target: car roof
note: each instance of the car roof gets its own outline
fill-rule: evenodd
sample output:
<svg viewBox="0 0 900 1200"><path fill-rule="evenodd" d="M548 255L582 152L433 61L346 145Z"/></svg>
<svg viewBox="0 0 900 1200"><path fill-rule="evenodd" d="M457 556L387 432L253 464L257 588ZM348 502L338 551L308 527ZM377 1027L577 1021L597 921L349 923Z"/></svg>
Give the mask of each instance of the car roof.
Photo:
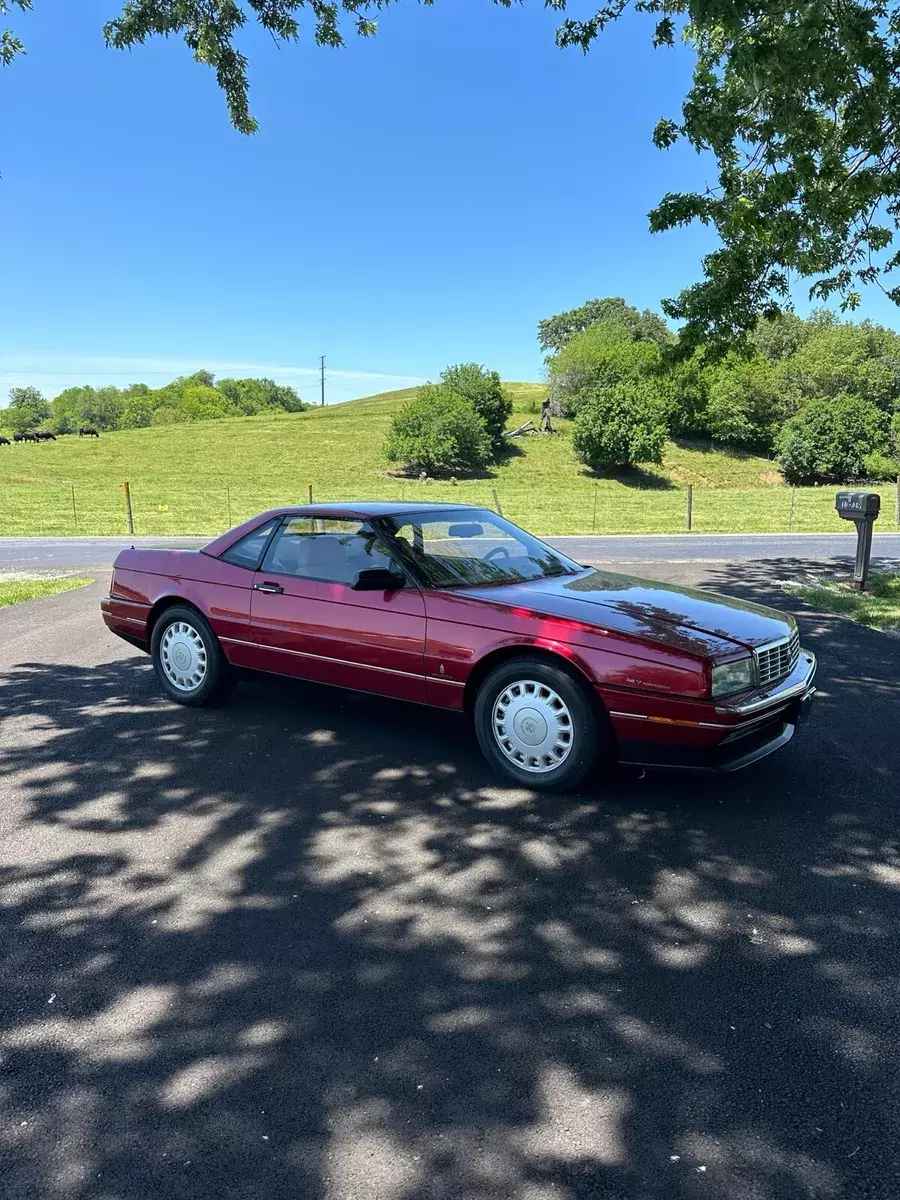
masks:
<svg viewBox="0 0 900 1200"><path fill-rule="evenodd" d="M347 501L318 504L278 507L258 514L241 525L222 534L203 548L205 553L218 556L248 533L271 520L285 516L342 517L365 519L389 516L397 516L466 509L473 511L484 511L480 506L457 503L431 502Z"/></svg>
<svg viewBox="0 0 900 1200"><path fill-rule="evenodd" d="M419 501L415 502L367 501L349 501L285 507L282 511L286 514L367 517L394 516L424 512L455 511L461 509L480 510L482 506L458 503Z"/></svg>

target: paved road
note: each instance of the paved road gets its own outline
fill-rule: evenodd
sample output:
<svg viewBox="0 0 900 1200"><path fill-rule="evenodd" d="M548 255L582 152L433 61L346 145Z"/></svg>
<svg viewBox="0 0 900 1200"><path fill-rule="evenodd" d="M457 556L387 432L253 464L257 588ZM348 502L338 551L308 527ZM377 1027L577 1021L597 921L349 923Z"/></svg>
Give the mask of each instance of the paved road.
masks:
<svg viewBox="0 0 900 1200"><path fill-rule="evenodd" d="M640 561L708 562L761 560L776 557L793 557L809 561L825 561L855 555L855 531L847 534L656 535L650 536L554 537L546 539L578 560L587 562ZM159 545L196 546L206 544L207 538L158 539L150 538L0 538L0 569L29 569L44 570L83 567L109 567L121 549L133 545ZM900 534L879 533L874 536L873 557L900 561Z"/></svg>
<svg viewBox="0 0 900 1200"><path fill-rule="evenodd" d="M546 798L495 783L461 722L430 711L271 679L241 686L222 710L183 710L161 701L146 658L109 636L96 619L97 585L0 612L0 1195L16 1200L460 1200L895 1200L900 1092L896 1054L900 921L898 644L882 635L815 614L800 614L804 636L821 656L819 710L789 750L734 778L610 777L571 797ZM658 568L671 577L763 599L782 563Z"/></svg>

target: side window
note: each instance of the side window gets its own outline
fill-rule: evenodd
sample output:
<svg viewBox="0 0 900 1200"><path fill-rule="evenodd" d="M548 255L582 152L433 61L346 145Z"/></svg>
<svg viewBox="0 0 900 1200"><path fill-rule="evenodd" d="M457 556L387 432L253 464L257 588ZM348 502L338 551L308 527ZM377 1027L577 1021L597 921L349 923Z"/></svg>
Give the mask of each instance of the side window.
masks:
<svg viewBox="0 0 900 1200"><path fill-rule="evenodd" d="M303 517L287 520L271 542L262 567L266 573L287 575L331 583L351 584L360 570L376 567L391 567L390 559L377 547L375 534L361 521Z"/></svg>
<svg viewBox="0 0 900 1200"><path fill-rule="evenodd" d="M258 566L268 540L278 521L274 520L248 534L232 546L220 556L221 560L240 567L255 571Z"/></svg>

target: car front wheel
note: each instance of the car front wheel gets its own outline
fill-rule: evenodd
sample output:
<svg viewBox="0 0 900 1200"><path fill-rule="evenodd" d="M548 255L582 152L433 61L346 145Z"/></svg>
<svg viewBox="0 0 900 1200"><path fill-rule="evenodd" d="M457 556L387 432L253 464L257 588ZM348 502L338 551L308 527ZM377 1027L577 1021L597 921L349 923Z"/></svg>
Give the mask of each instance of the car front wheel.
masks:
<svg viewBox="0 0 900 1200"><path fill-rule="evenodd" d="M151 655L156 674L168 696L180 704L191 706L206 706L221 700L232 688L234 679L217 639L207 621L195 610L186 606L177 606L165 610L154 627L151 642Z"/></svg>
<svg viewBox="0 0 900 1200"><path fill-rule="evenodd" d="M573 788L585 778L595 765L604 735L585 687L564 670L554 667L541 659L522 656L502 664L485 679L478 692L474 708L476 734L485 757L501 774L521 785L534 789L560 791Z"/></svg>

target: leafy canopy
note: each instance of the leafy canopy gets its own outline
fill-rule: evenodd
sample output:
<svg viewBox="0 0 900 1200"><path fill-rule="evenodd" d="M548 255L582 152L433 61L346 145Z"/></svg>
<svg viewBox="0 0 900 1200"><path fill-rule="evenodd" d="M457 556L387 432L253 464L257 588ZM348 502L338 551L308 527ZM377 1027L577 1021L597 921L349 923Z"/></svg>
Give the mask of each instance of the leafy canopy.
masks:
<svg viewBox="0 0 900 1200"><path fill-rule="evenodd" d="M471 362L446 367L440 376L441 383L452 392L469 401L476 412L483 420L491 442L493 457L500 456L510 445L505 437L506 423L512 412L512 402L503 387L499 373L488 370L483 366Z"/></svg>
<svg viewBox="0 0 900 1200"><path fill-rule="evenodd" d="M653 342L661 346L671 343L674 339L663 318L648 308L641 312L629 305L620 297L608 297L590 300L578 308L557 314L538 323L538 337L541 349L546 352L560 353L573 337L593 326L609 326L621 331L628 340Z"/></svg>
<svg viewBox="0 0 900 1200"><path fill-rule="evenodd" d="M389 461L401 463L407 470L432 474L444 474L454 471L468 471L480 468L490 460L492 451L491 440L484 421L476 412L472 404L445 384L427 384L417 390L417 394L393 415L385 444L385 455Z"/></svg>
<svg viewBox="0 0 900 1200"><path fill-rule="evenodd" d="M9 392L9 404L6 415L6 427L15 433L35 428L50 415L50 406L39 390L32 386L12 387Z"/></svg>
<svg viewBox="0 0 900 1200"><path fill-rule="evenodd" d="M155 390L143 382L121 389L111 385L97 388L87 385L67 388L48 403L35 388L11 388L9 408L0 410L0 425L16 431L43 424L56 434L75 433L81 425L89 424L105 431L281 411L300 412L308 407L292 388L267 379L224 379L217 383L212 372L201 370L189 376L179 378Z"/></svg>
<svg viewBox="0 0 900 1200"><path fill-rule="evenodd" d="M889 422L886 414L869 401L856 396L842 396L835 399L817 399L809 401L797 414L786 423L779 437L779 457L787 480L791 483L806 483L816 480L835 482L863 478L867 471L867 461L874 452L882 452L889 447Z"/></svg>
<svg viewBox="0 0 900 1200"><path fill-rule="evenodd" d="M596 323L570 337L560 351L548 359L551 402L556 415L573 416L578 412L587 389L599 385L610 386L625 379L634 379L658 371L661 364L659 347L654 341L632 341L626 328L621 325Z"/></svg>
<svg viewBox="0 0 900 1200"><path fill-rule="evenodd" d="M580 459L595 471L644 463L659 463L661 459L667 433L665 414L654 380L628 379L611 385L599 385L589 389L579 409L572 431L573 448Z"/></svg>
<svg viewBox="0 0 900 1200"><path fill-rule="evenodd" d="M654 46L672 46L680 36L695 52L693 79L677 114L662 117L653 131L653 142L663 150L682 140L716 159L716 182L704 191L666 194L650 215L650 229L660 231L699 221L717 231L721 245L703 260L704 278L663 305L667 316L683 322L679 350L687 355L699 345L723 352L751 333L760 315L771 315L788 302L793 277L810 278L812 297L836 297L844 310L859 306L861 285L877 283L898 303L900 288L892 274L900 264L893 242L900 225L900 0L631 0L608 0L582 17L564 16L555 36L559 46L587 49L629 6L650 18ZM367 38L376 32L376 14L392 0L127 0L120 14L103 28L108 46L129 49L154 36L181 36L197 60L214 70L236 129L251 134L258 126L249 109L247 60L237 43L244 26L252 18L279 43L298 39L304 16L318 45L341 47L346 24ZM10 30L0 33L0 63L9 63L24 47ZM32 0L0 0L0 18L13 7L26 11ZM547 6L566 14L569 0L543 0ZM492 0L507 9L518 0Z"/></svg>

